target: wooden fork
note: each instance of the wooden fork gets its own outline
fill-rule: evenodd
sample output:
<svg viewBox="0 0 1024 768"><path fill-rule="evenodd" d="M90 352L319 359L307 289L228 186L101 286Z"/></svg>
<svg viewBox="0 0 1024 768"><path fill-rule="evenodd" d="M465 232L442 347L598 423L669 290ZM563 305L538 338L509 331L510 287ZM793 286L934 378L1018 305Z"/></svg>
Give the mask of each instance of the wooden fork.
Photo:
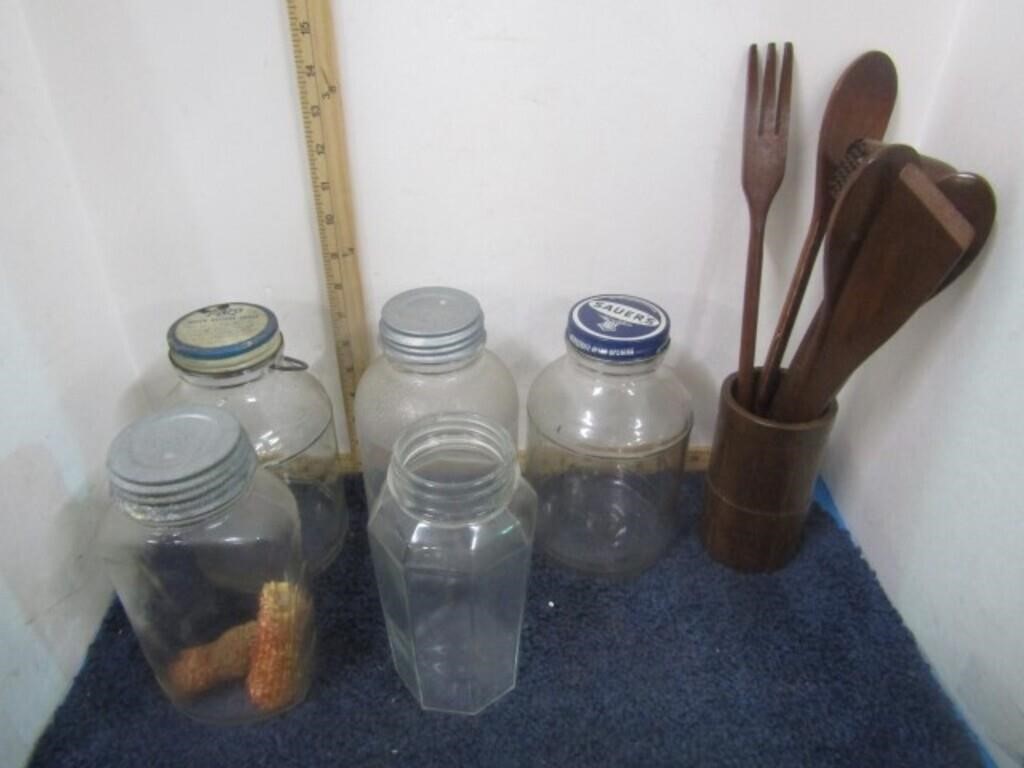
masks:
<svg viewBox="0 0 1024 768"><path fill-rule="evenodd" d="M738 401L745 409L754 410L753 362L755 353L765 225L769 208L785 174L791 93L793 51L791 43L785 43L779 80L778 94L776 98L776 47L773 42L768 47L759 105L759 66L757 45L750 45L747 76L742 169L742 186L748 204L750 223L738 373Z"/></svg>

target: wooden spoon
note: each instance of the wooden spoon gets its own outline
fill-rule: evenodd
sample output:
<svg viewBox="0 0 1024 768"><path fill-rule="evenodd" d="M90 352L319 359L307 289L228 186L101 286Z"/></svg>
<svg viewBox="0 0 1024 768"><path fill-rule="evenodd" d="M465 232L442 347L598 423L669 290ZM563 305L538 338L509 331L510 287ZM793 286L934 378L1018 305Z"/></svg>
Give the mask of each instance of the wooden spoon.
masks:
<svg viewBox="0 0 1024 768"><path fill-rule="evenodd" d="M884 135L895 104L897 92L897 74L894 64L885 53L873 51L861 55L846 68L835 85L825 109L819 134L813 208L807 233L768 352L760 379L756 401L758 412L764 412L771 400L778 383L779 368L799 310L835 201L828 187L845 159L847 149L858 139L881 139Z"/></svg>
<svg viewBox="0 0 1024 768"><path fill-rule="evenodd" d="M805 337L776 395L772 415L784 421L808 421L821 413L855 369L894 334L937 291L944 280L970 246L975 236L974 228L918 166L907 163L883 199L828 315L819 310L817 331Z"/></svg>

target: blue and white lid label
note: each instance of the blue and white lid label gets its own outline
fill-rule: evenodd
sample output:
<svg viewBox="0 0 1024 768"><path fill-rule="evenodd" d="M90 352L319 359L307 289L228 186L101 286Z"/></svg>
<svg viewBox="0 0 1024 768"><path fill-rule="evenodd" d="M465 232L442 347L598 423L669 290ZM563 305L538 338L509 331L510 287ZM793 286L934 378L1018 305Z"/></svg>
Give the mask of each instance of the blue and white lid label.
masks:
<svg viewBox="0 0 1024 768"><path fill-rule="evenodd" d="M189 313L178 319L169 329L167 337L171 360L178 367L191 372L226 373L236 371L273 358L282 346L283 340L276 317L272 311L263 306L241 302L234 302L208 306Z"/></svg>
<svg viewBox="0 0 1024 768"><path fill-rule="evenodd" d="M269 338L276 329L276 320L270 311L258 305L242 303L226 303L206 307L192 312L179 319L172 327L172 342L176 342L181 346L197 349L217 349L250 343L263 337Z"/></svg>
<svg viewBox="0 0 1024 768"><path fill-rule="evenodd" d="M652 302L634 296L614 294L605 294L585 298L571 309L566 337L574 347L584 354L601 359L626 362L650 358L665 350L669 342L669 318L664 310Z"/></svg>

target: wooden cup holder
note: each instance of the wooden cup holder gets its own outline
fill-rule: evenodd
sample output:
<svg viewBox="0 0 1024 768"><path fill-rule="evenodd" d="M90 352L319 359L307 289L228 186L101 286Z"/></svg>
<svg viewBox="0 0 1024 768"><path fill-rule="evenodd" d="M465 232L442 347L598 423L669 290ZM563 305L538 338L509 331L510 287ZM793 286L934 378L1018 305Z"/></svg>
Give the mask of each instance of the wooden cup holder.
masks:
<svg viewBox="0 0 1024 768"><path fill-rule="evenodd" d="M700 534L704 547L713 558L737 571L766 572L783 567L798 552L819 466L837 411L836 401L832 401L820 417L808 422L786 423L760 417L741 407L735 398L737 376L734 372L723 382L710 462L706 477L705 505L700 522Z"/></svg>

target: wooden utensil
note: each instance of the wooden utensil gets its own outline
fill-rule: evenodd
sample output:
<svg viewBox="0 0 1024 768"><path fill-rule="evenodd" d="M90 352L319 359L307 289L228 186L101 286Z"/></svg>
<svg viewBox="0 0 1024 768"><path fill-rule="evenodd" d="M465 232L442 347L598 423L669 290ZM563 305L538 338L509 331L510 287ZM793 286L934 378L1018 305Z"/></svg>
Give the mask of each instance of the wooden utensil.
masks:
<svg viewBox="0 0 1024 768"><path fill-rule="evenodd" d="M753 385L753 368L763 253L764 230L769 208L785 174L792 77L792 44L785 43L776 101L776 48L774 43L768 46L763 83L758 107L758 53L756 45L751 45L748 57L742 171L742 186L748 204L750 223L738 373L738 398L743 407L752 408L754 396Z"/></svg>
<svg viewBox="0 0 1024 768"><path fill-rule="evenodd" d="M947 275L970 246L975 235L973 227L919 167L907 163L883 199L828 316L820 307L815 329L805 337L786 376L782 379L773 406L774 417L786 421L808 421L821 413L853 371L898 330L916 310L932 297Z"/></svg>
<svg viewBox="0 0 1024 768"><path fill-rule="evenodd" d="M966 270L974 261L986 242L993 226L996 212L996 202L994 192L986 180L981 176L970 173L954 173L938 180L937 186L971 224L976 232L972 243L946 276L935 294L944 290Z"/></svg>
<svg viewBox="0 0 1024 768"><path fill-rule="evenodd" d="M864 54L849 65L837 81L825 109L819 135L813 206L810 223L768 352L758 387L757 412L766 412L778 383L779 370L835 201L829 187L833 182L851 144L858 139L882 139L895 104L897 92L897 75L894 64L885 53L873 51Z"/></svg>
<svg viewBox="0 0 1024 768"><path fill-rule="evenodd" d="M832 311L872 220L877 216L888 190L892 189L904 167L919 160L917 152L911 146L891 144L885 146L864 159L841 191L829 220L822 269L824 284L823 305L827 314Z"/></svg>
<svg viewBox="0 0 1024 768"><path fill-rule="evenodd" d="M960 172L945 161L926 155L916 154L913 160L949 199L975 229L975 237L971 245L945 280L939 290L943 290L966 270L975 259L987 240L994 222L996 207L994 192L986 180L977 174ZM844 182L835 206L837 210L841 207L840 200L851 185L880 158L892 163L893 159L891 152L894 145L874 140L858 140L847 151L849 178ZM829 241L836 240L837 224L833 221L829 221ZM830 243L826 242L826 260ZM904 148L896 158L903 157Z"/></svg>
<svg viewBox="0 0 1024 768"><path fill-rule="evenodd" d="M807 364L805 357L818 347L819 337L834 308L842 287L871 223L903 168L909 163L916 163L921 159L914 149L905 145L880 145L869 152L865 152L859 164L843 187L836 202L827 227L822 268L825 286L823 300L807 329L804 342L799 346L790 365L791 369L799 370ZM764 406L764 414L777 418L779 413L771 402Z"/></svg>

